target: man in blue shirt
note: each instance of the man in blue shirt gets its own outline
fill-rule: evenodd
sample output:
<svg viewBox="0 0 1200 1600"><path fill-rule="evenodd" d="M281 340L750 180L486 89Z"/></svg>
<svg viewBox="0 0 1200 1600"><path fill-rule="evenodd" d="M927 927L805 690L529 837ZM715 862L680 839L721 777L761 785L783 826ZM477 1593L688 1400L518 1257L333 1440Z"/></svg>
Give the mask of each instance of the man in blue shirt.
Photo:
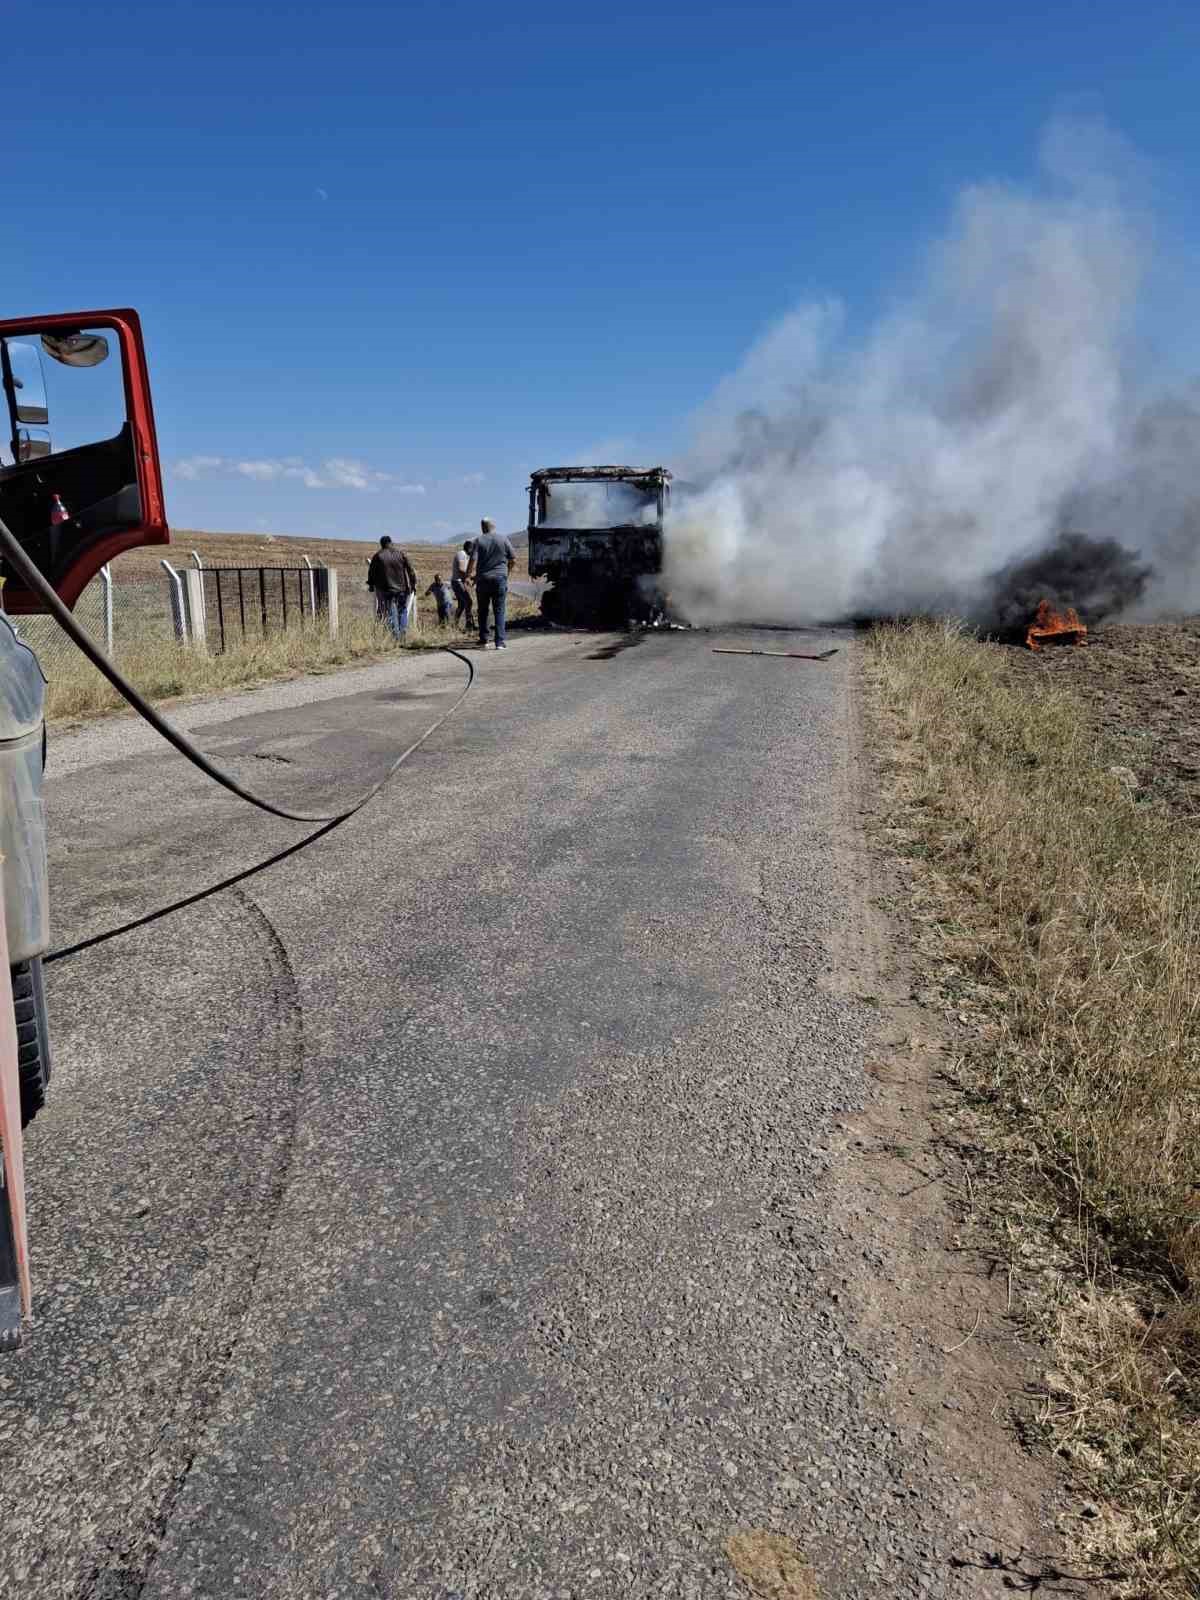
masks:
<svg viewBox="0 0 1200 1600"><path fill-rule="evenodd" d="M489 605L493 613L496 649L506 649L506 602L508 577L517 557L508 538L496 535L494 521L486 518L481 521L481 536L475 540L467 578L474 577L478 610L480 648L487 649Z"/></svg>

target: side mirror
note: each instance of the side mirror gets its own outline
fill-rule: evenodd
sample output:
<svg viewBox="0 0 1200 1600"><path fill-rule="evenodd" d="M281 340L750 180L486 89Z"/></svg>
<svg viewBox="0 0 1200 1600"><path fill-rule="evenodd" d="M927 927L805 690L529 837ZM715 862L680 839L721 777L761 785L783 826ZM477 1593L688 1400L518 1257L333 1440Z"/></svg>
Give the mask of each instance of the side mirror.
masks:
<svg viewBox="0 0 1200 1600"><path fill-rule="evenodd" d="M17 429L17 442L16 459L22 463L45 458L52 453L52 444L50 434L44 429L33 430L28 428Z"/></svg>
<svg viewBox="0 0 1200 1600"><path fill-rule="evenodd" d="M109 345L107 339L99 333L73 331L69 332L44 333L41 337L41 344L44 351L63 365L80 368L97 366L109 357Z"/></svg>
<svg viewBox="0 0 1200 1600"><path fill-rule="evenodd" d="M12 386L13 422L45 426L49 421L44 375L39 352L33 345L12 341L6 343L6 377Z"/></svg>

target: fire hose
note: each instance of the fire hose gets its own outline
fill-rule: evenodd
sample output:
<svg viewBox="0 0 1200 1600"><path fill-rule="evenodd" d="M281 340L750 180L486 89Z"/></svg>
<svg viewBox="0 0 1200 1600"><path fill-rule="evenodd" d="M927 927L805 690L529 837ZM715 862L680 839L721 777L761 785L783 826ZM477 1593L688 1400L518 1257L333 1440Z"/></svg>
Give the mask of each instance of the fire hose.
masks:
<svg viewBox="0 0 1200 1600"><path fill-rule="evenodd" d="M474 683L475 666L469 657L447 646L441 647L467 667L467 682L454 703L392 761L385 773L351 804L334 813L316 814L290 810L256 795L210 761L186 736L176 729L132 686L92 641L1 519L0 555L86 657L128 703L156 732L210 779L257 809L285 820L319 825L314 832L259 862L182 899L45 955L46 963L57 961L156 921L227 889L300 851L352 818L376 797L417 750L459 709ZM0 983L0 1192L7 1214L0 1251L10 1254L0 1287L0 1300L17 1293L26 1316L30 1309L30 1286L25 1228L23 1144L17 1086L17 1042L8 963L6 958ZM10 1303L0 1306L0 1348L11 1348L19 1339L19 1314ZM7 958L4 919L0 911L0 956Z"/></svg>
<svg viewBox="0 0 1200 1600"><path fill-rule="evenodd" d="M186 736L178 731L129 683L86 633L4 523L0 519L0 555L88 659L130 705L162 737L209 778L252 806L286 820L320 824L316 832L258 863L185 898L109 930L53 951L45 957L47 963L58 961L193 904L235 884L298 852L356 815L387 786L401 767L459 709L474 683L476 667L468 656L445 645L442 649L466 665L468 677L461 694L447 710L395 758L384 774L350 805L332 814L313 814L285 809L252 793L207 758Z"/></svg>
<svg viewBox="0 0 1200 1600"><path fill-rule="evenodd" d="M470 658L447 646L441 648L464 663L468 670L468 681L457 701L390 765L388 772L351 805L339 813L317 815L287 810L252 793L212 763L187 737L176 730L124 677L92 641L4 523L0 519L0 555L31 591L37 594L46 609L87 658L144 720L208 777L249 804L286 820L333 825L347 820L372 800L387 784L402 764L458 709L474 682L475 670Z"/></svg>

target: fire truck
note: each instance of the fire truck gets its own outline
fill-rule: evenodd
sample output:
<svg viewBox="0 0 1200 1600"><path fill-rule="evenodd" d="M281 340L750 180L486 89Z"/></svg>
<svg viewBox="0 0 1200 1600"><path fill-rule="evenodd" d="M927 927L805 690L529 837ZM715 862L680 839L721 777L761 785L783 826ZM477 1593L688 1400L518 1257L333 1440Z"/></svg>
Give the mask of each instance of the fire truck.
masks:
<svg viewBox="0 0 1200 1600"><path fill-rule="evenodd" d="M169 541L142 331L135 311L118 309L0 321L0 379L7 415L0 444L0 521L68 609L104 564L132 547ZM0 554L0 878L17 1043L19 1107L9 1104L0 1125L5 1148L0 1191L0 1350L20 1342L23 1233L23 1192L20 1131L44 1105L52 1061L41 966L50 942L42 778L45 763L44 676L35 653L21 637L22 618L46 610L44 602Z"/></svg>

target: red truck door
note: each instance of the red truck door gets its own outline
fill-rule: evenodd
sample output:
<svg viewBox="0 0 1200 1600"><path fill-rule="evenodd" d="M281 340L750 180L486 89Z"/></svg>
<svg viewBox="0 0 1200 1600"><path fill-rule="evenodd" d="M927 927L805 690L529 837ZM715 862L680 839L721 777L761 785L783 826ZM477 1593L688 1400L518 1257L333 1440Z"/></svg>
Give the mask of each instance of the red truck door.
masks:
<svg viewBox="0 0 1200 1600"><path fill-rule="evenodd" d="M147 366L139 318L132 309L112 309L0 321L0 516L69 608L84 588L105 562L131 547L169 542ZM9 574L0 597L7 612L24 614L42 609L35 596Z"/></svg>

